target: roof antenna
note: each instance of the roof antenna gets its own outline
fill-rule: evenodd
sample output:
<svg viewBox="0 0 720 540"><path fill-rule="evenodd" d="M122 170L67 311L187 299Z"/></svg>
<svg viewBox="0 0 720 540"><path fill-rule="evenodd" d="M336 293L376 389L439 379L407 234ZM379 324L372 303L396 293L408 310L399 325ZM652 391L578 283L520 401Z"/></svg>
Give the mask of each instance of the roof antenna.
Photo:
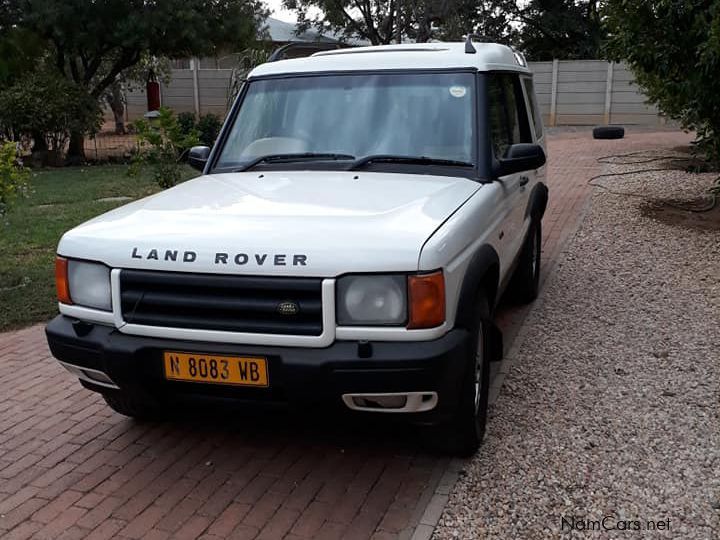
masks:
<svg viewBox="0 0 720 540"><path fill-rule="evenodd" d="M472 40L473 34L468 34L466 39L465 46L465 53L468 54L476 54L476 50L472 43Z"/></svg>

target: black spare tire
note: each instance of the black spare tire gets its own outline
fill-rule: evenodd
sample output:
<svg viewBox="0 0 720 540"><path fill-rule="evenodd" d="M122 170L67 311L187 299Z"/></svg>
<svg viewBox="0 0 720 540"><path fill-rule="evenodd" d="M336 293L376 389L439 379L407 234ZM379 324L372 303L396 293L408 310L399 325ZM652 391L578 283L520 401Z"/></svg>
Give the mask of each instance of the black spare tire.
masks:
<svg viewBox="0 0 720 540"><path fill-rule="evenodd" d="M593 129L593 139L622 139L625 134L625 129L620 126L598 126Z"/></svg>

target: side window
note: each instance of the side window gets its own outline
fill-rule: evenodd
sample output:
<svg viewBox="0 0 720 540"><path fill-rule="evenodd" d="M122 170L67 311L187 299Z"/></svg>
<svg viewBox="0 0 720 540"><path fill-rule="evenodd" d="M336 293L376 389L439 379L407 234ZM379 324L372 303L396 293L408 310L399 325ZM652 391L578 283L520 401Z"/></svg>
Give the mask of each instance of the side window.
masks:
<svg viewBox="0 0 720 540"><path fill-rule="evenodd" d="M500 158L504 156L509 146L518 143L531 143L532 139L527 118L527 113L518 76L510 74L494 74L489 77L488 84L488 100L491 141L495 157Z"/></svg>
<svg viewBox="0 0 720 540"><path fill-rule="evenodd" d="M530 109L530 112L537 139L541 138L543 134L543 127L542 120L536 98L533 80L529 78L524 78L523 80Z"/></svg>

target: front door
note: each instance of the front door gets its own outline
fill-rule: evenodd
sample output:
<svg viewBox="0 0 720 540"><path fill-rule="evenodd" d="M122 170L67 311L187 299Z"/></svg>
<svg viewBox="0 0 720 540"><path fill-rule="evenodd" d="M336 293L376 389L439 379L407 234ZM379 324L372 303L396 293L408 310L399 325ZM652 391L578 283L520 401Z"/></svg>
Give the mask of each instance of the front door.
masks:
<svg viewBox="0 0 720 540"><path fill-rule="evenodd" d="M495 160L503 158L511 145L521 143L534 143L534 138L530 128L524 95L519 76L511 73L494 73L488 77L488 100L491 142ZM522 246L529 224L525 219L530 191L536 180L536 172L531 170L505 176L498 179L503 188L506 201L506 215L503 226L502 252L500 256L503 275L514 261Z"/></svg>

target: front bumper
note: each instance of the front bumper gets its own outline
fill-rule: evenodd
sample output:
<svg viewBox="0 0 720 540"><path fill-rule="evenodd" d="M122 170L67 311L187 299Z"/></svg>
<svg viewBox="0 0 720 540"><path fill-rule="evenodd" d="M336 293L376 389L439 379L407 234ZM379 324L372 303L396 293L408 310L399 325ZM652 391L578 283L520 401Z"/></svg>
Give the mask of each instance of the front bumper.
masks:
<svg viewBox="0 0 720 540"><path fill-rule="evenodd" d="M455 410L469 341L467 331L456 328L438 340L423 342L374 342L336 341L326 348L277 347L213 343L141 337L124 334L111 327L81 322L61 314L47 325L46 334L52 354L67 366L100 372L111 379L112 385L103 385L98 378L80 377L84 386L96 391L138 390L161 399L165 396L187 397L198 396L260 401L307 403L329 402L343 404L342 397L350 394L437 393L437 402L431 411L412 414L420 422L437 422L449 417ZM167 350L238 356L246 355L267 357L270 387L262 389L165 380L163 368L163 353Z"/></svg>

